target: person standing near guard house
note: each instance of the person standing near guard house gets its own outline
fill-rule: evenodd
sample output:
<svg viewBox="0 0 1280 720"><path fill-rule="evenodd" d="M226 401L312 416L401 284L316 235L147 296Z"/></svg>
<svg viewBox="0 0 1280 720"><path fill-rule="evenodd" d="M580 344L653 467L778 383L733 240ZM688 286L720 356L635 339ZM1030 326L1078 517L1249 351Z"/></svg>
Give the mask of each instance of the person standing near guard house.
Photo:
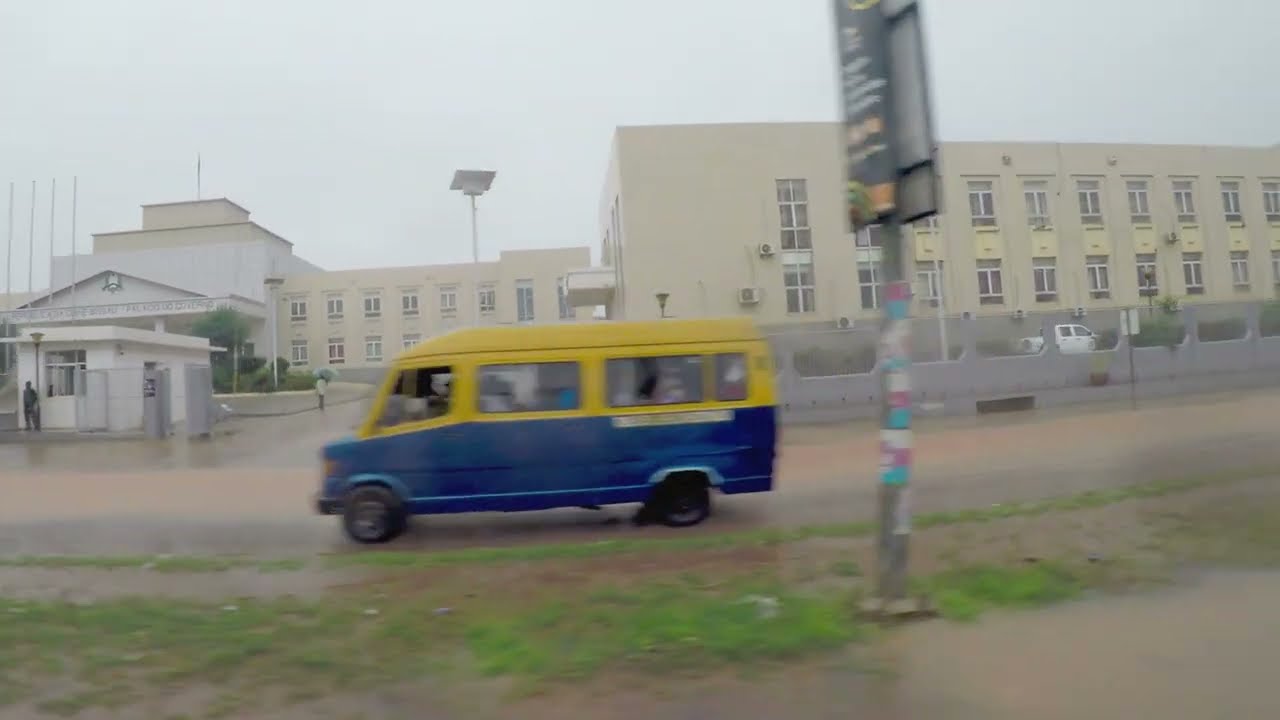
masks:
<svg viewBox="0 0 1280 720"><path fill-rule="evenodd" d="M327 386L327 380L322 376L316 379L315 387L318 400L318 408L323 411L325 407L325 397Z"/></svg>
<svg viewBox="0 0 1280 720"><path fill-rule="evenodd" d="M31 431L41 431L40 417L39 393L32 385L32 381L27 381L22 395L23 401L23 413L26 430Z"/></svg>

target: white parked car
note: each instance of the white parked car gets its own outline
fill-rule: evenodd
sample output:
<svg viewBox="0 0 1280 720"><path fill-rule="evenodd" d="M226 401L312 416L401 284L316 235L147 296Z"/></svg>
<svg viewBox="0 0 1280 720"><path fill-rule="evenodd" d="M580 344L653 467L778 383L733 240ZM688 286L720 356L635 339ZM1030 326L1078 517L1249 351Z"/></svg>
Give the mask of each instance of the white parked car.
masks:
<svg viewBox="0 0 1280 720"><path fill-rule="evenodd" d="M1055 340L1060 352L1064 354L1075 354L1091 352L1097 349L1097 336L1088 328L1082 325L1074 324L1057 324L1053 329ZM1040 335L1024 338L1019 341L1019 350L1026 354L1038 354L1043 352L1045 340L1042 329Z"/></svg>

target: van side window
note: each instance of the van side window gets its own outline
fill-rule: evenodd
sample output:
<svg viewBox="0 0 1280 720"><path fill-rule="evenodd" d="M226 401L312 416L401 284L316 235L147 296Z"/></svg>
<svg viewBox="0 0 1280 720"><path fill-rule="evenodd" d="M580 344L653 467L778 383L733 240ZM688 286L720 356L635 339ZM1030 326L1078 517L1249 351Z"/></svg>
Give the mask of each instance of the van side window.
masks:
<svg viewBox="0 0 1280 720"><path fill-rule="evenodd" d="M747 376L747 364L746 355L739 353L715 355L715 363L717 384L716 393L716 399L720 401L745 401L748 395Z"/></svg>
<svg viewBox="0 0 1280 720"><path fill-rule="evenodd" d="M610 406L617 407L695 403L703 400L702 356L664 356L607 360L606 370L607 388Z"/></svg>
<svg viewBox="0 0 1280 720"><path fill-rule="evenodd" d="M578 409L580 405L580 370L577 362L551 362L541 363L493 365L479 368L477 379L478 391L478 408L481 413L540 412Z"/></svg>
<svg viewBox="0 0 1280 720"><path fill-rule="evenodd" d="M452 368L448 367L415 368L402 371L384 405L382 415L377 424L381 427L388 427L442 417L448 414L452 405L451 398Z"/></svg>

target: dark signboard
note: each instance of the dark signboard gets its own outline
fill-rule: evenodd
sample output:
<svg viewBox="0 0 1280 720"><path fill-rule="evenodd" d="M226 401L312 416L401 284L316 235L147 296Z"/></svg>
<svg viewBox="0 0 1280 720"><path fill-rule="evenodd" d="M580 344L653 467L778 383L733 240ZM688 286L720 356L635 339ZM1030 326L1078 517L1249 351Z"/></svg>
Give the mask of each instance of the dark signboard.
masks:
<svg viewBox="0 0 1280 720"><path fill-rule="evenodd" d="M849 210L852 228L880 221L896 213L898 221L907 222L937 213L938 199L927 77L917 0L834 0L845 134Z"/></svg>

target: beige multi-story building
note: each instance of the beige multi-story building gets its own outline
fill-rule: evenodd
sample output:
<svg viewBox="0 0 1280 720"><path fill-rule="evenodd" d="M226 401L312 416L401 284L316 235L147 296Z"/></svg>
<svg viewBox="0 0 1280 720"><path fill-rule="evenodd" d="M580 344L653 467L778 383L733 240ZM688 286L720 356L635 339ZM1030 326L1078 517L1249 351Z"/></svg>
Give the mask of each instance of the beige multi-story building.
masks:
<svg viewBox="0 0 1280 720"><path fill-rule="evenodd" d="M281 354L295 365L377 366L425 338L456 327L477 324L553 323L589 319L593 310L569 306L563 278L570 269L590 265L590 248L573 248L503 251L496 262L320 271L285 276L277 294L281 299Z"/></svg>
<svg viewBox="0 0 1280 720"><path fill-rule="evenodd" d="M938 149L944 213L905 231L918 303L956 314L990 315L1127 306L1145 302L1148 295L1174 296L1186 301L1230 301L1274 298L1280 277L1280 147L951 142ZM658 293L665 294L668 317L750 313L765 325L814 323L843 326L876 313L880 300L880 227L847 232L842 127L837 122L619 127L615 135L599 210L602 265L570 275L570 302L605 306L611 318L641 319L659 317Z"/></svg>
<svg viewBox="0 0 1280 720"><path fill-rule="evenodd" d="M252 221L248 210L225 198L143 206L141 228L95 234L91 253L54 258L51 289L13 296L12 308L0 308L0 326L113 325L187 334L198 317L223 306L238 309L249 323L249 351L256 355L284 357L299 368L331 365L355 370L380 368L406 345L462 324L549 323L589 319L593 311L569 306L563 280L572 268L590 266L590 247L502 251L496 261L445 265L405 266L326 271L293 254L293 243Z"/></svg>

